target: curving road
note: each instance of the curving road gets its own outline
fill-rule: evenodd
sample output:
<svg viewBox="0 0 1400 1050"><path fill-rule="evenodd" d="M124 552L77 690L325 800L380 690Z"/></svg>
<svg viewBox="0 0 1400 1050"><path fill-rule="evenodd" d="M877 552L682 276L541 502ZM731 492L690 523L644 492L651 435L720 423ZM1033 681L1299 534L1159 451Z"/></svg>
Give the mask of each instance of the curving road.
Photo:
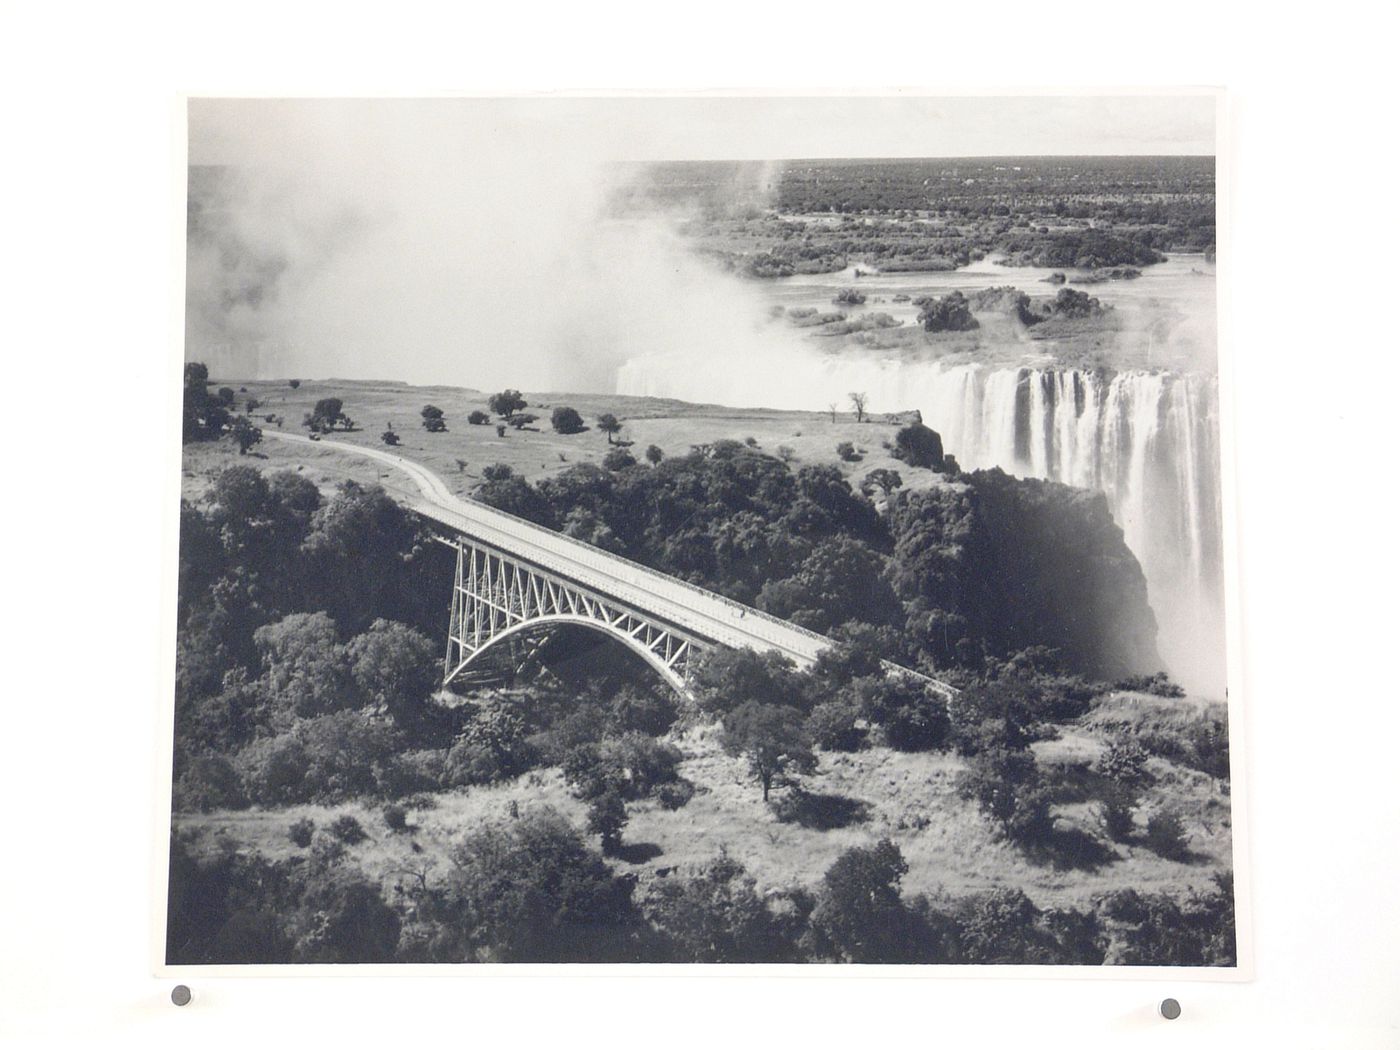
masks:
<svg viewBox="0 0 1400 1050"><path fill-rule="evenodd" d="M433 471L392 452L324 439L313 442L304 436L266 430L263 437L356 454L394 467L412 480L424 498L410 504L411 509L425 517L662 620L689 631L706 640L736 648L774 649L792 658L799 667L810 667L819 652L832 644L828 638L732 600L491 507L456 497ZM952 691L945 685L929 680L941 690Z"/></svg>

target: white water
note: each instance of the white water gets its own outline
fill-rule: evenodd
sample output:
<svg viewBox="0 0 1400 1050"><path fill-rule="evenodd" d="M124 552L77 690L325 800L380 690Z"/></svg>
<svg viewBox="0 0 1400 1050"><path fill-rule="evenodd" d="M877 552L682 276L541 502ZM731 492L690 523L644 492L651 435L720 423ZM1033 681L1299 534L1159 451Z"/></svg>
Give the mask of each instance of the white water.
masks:
<svg viewBox="0 0 1400 1050"><path fill-rule="evenodd" d="M1160 628L1159 647L1170 671L1191 690L1223 696L1224 663L1217 381L1213 374L1130 371L1115 373L1028 367L953 366L850 352L835 355L783 350L730 368L712 360L702 369L672 354L652 354L630 360L619 369L617 392L741 406L806 409L844 399L846 391L866 390L872 412L920 409L925 423L941 433L945 447L966 470L998 466L1014 475L1039 477L1103 491L1130 548L1142 563Z"/></svg>

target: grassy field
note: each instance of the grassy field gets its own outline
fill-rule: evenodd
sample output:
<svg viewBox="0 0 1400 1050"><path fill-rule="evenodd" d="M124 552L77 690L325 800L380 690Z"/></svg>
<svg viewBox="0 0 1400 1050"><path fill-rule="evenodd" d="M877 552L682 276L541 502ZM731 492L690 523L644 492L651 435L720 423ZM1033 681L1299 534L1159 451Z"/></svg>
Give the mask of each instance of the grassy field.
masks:
<svg viewBox="0 0 1400 1050"><path fill-rule="evenodd" d="M391 422L402 443L393 450L436 471L456 494L466 496L480 483L482 467L502 462L533 481L578 463L600 463L611 447L605 434L593 425L600 414L613 413L624 425L616 440L631 443L630 450L640 461L646 448L654 443L668 455L686 455L694 444L753 437L762 450L775 455L782 446L792 449L794 469L810 463L833 463L855 484L874 468L899 469L907 489L940 483L936 474L909 468L894 459L884 445L893 441L898 425L884 420L857 423L850 412L826 413L727 408L660 399L591 394L527 394L529 412L540 417L530 430L509 429L499 438L495 425L471 425L466 421L471 410L487 411L487 393L462 388L416 387L394 382L305 381L294 391L286 383L213 378L209 386L235 389L240 412L250 396L262 403L252 417L264 430L306 434L302 419L320 398L339 397L357 429L332 435L335 441L383 449L381 434ZM300 468L320 484L332 485L347 477L379 483L396 494L418 494L405 479L377 463L330 450L265 440L243 461L269 469ZM184 486L187 495L197 495L212 474L240 458L230 442L185 445ZM574 435L557 434L548 423L551 409L563 404L578 410L590 428ZM421 427L420 411L428 403L444 410L448 431L431 435ZM849 440L863 457L857 462L840 462L835 446ZM263 420L269 413L283 418L280 428Z"/></svg>
<svg viewBox="0 0 1400 1050"><path fill-rule="evenodd" d="M763 889L815 885L843 850L888 836L898 843L909 864L904 892L955 896L1003 886L1021 887L1039 906L1087 905L1096 894L1121 888L1179 893L1190 887L1206 888L1214 871L1231 866L1228 784L1155 758L1150 767L1157 783L1147 793L1144 810L1169 802L1186 815L1188 862L1165 859L1139 843L1100 845L1094 863L1028 859L1012 846L994 839L989 823L955 793L954 780L964 763L955 754L908 754L877 748L854 754L823 754L819 774L809 779L808 790L847 798L867 807L864 818L842 828L819 830L781 822L764 803L743 762L722 752L712 727L699 727L674 739L686 756L679 771L699 788L689 803L674 812L651 800L630 804L625 856L610 861L619 871L631 871L642 883L695 869L723 849L746 866ZM578 826L584 823L584 805L572 797L558 769L529 772L508 783L434 794L430 806L409 810L410 832L390 832L377 805L311 806L176 815L175 828L197 833L196 849L217 849L222 840L279 859L301 854L286 834L293 821L308 816L321 828L345 812L357 817L371 837L350 850L350 857L389 889L427 864L429 882L447 871L450 845L479 824L543 805L556 807ZM1108 698L1083 724L1065 727L1058 739L1036 744L1038 760L1052 772L1062 768L1066 782L1105 745L1100 725L1152 699L1127 693ZM1068 802L1055 807L1060 835L1067 840L1101 840L1093 804Z"/></svg>

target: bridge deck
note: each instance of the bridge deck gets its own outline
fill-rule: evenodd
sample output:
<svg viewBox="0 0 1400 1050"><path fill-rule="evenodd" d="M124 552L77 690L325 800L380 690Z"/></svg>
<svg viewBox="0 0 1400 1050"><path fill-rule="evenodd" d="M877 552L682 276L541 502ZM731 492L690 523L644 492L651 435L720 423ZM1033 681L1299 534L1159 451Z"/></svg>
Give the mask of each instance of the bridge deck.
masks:
<svg viewBox="0 0 1400 1050"><path fill-rule="evenodd" d="M774 649L792 658L799 667L809 667L821 650L833 644L828 638L725 597L501 511L455 496L435 473L417 463L390 452L324 439L313 444L373 458L408 474L424 497L410 506L422 516L522 560L531 563L710 641L735 648ZM264 430L264 437L313 445L308 437ZM933 686L946 693L954 691L943 683L927 679Z"/></svg>

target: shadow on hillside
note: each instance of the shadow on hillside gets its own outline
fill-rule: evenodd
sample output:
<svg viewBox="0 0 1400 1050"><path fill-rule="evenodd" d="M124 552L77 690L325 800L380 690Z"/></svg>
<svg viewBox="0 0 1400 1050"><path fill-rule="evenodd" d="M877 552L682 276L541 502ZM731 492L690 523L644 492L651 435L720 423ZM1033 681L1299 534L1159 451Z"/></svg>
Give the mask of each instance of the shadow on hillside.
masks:
<svg viewBox="0 0 1400 1050"><path fill-rule="evenodd" d="M794 789L782 797L771 802L770 806L778 820L785 823L794 823L802 827L815 830L833 830L864 822L869 819L871 806L864 801L839 794L823 794Z"/></svg>
<svg viewBox="0 0 1400 1050"><path fill-rule="evenodd" d="M627 843L619 846L612 855L626 863L634 865L643 864L662 855L664 851L658 844L649 842Z"/></svg>
<svg viewBox="0 0 1400 1050"><path fill-rule="evenodd" d="M1059 870L1095 871L1121 858L1116 851L1082 829L1056 827L1046 842L1029 851L1028 856L1033 862L1048 865Z"/></svg>

